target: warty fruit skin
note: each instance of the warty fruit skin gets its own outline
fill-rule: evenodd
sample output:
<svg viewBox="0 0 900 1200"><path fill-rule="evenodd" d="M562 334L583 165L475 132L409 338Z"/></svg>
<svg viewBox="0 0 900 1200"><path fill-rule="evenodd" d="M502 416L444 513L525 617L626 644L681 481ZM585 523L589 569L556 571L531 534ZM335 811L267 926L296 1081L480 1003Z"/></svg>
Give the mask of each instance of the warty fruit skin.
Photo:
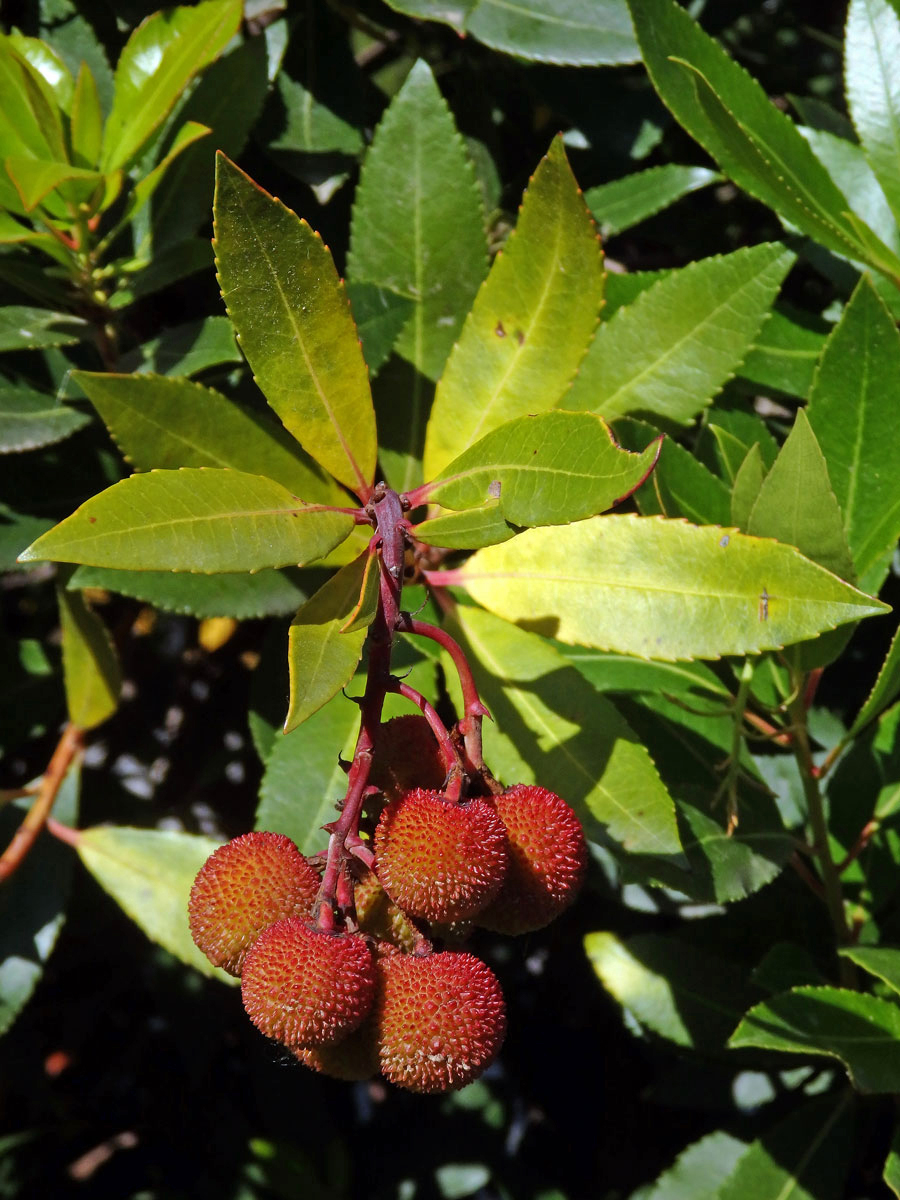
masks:
<svg viewBox="0 0 900 1200"><path fill-rule="evenodd" d="M378 960L379 982L372 1018L376 1031L382 1073L393 1084L418 1093L439 1093L462 1088L479 1076L497 1055L506 1032L505 1004L500 986L491 969L469 952L447 951L420 956L399 954Z"/></svg>
<svg viewBox="0 0 900 1200"><path fill-rule="evenodd" d="M320 885L320 876L287 836L269 832L249 832L219 847L201 868L192 887L188 908L190 929L195 942L213 964L239 977L246 955L261 932L277 921L291 916L302 917L310 913Z"/></svg>
<svg viewBox="0 0 900 1200"><path fill-rule="evenodd" d="M571 807L556 794L536 785L518 784L493 799L496 809L506 828L509 847L509 867L503 884L496 897L477 917L477 924L495 932L511 935L534 931L546 926L573 902L583 882L587 868L588 852L580 822Z"/></svg>
<svg viewBox="0 0 900 1200"><path fill-rule="evenodd" d="M433 922L448 923L472 918L488 904L498 892L506 872L508 856L505 828L491 804L478 798L458 805L446 800L440 792L418 789L385 806L375 833L375 873L387 893L406 914Z"/></svg>
<svg viewBox="0 0 900 1200"><path fill-rule="evenodd" d="M267 1036L294 1049L327 1046L339 1041L363 1023L371 1008L376 980L373 956L366 941L357 934L322 932L301 919L288 917L263 932L246 958L242 979L242 996L245 1008L254 1024Z"/></svg>
<svg viewBox="0 0 900 1200"><path fill-rule="evenodd" d="M398 799L408 791L420 788L439 791L444 781L446 769L441 760L438 743L425 718L419 714L405 714L389 720L380 728L370 774L370 782L381 789L388 800Z"/></svg>

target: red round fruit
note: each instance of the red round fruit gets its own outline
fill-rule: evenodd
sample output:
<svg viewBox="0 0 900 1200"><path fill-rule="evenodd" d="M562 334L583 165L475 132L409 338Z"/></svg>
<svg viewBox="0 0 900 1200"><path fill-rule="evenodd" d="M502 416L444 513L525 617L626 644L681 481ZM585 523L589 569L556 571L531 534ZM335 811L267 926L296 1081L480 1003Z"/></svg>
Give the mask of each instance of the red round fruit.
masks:
<svg viewBox="0 0 900 1200"><path fill-rule="evenodd" d="M399 799L404 793L417 788L440 790L447 772L441 757L438 743L426 719L421 714L406 714L388 720L380 729L374 752L369 781L382 790L389 800Z"/></svg>
<svg viewBox="0 0 900 1200"><path fill-rule="evenodd" d="M495 975L483 962L467 952L448 951L419 957L399 954L378 960L380 980L373 1013L382 1072L391 1083L415 1092L434 1093L460 1089L478 1077L497 1055L505 1035L506 1019L503 995Z"/></svg>
<svg viewBox="0 0 900 1200"><path fill-rule="evenodd" d="M509 847L509 867L503 884L494 900L478 915L477 924L496 932L515 935L540 929L549 923L573 902L584 880L588 858L587 847L579 820L569 805L557 795L539 786L519 784L494 797L496 809L506 828Z"/></svg>
<svg viewBox="0 0 900 1200"><path fill-rule="evenodd" d="M363 1023L370 1010L375 989L375 970L369 945L357 934L323 932L294 917L276 923L261 934L245 960L242 978L242 999L252 1021L264 1034L294 1049L326 1046L338 1042Z"/></svg>
<svg viewBox="0 0 900 1200"><path fill-rule="evenodd" d="M441 793L418 789L384 807L375 835L375 872L388 895L406 914L426 920L447 923L470 918L484 908L498 892L506 871L508 854L504 826L491 805L480 798L456 805L445 799Z"/></svg>
<svg viewBox="0 0 900 1200"><path fill-rule="evenodd" d="M188 908L190 929L195 942L213 964L236 976L240 975L245 957L259 934L277 921L291 916L302 917L310 913L320 885L320 876L287 836L269 832L249 832L219 847L208 859L197 875L191 891Z"/></svg>

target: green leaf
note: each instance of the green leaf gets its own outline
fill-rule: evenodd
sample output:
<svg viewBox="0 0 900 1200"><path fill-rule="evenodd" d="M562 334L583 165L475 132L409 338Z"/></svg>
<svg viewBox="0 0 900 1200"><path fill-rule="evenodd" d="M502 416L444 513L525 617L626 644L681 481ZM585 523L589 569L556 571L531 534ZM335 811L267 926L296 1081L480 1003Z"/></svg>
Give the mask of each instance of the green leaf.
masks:
<svg viewBox="0 0 900 1200"><path fill-rule="evenodd" d="M99 161L102 143L103 115L96 80L87 62L82 61L78 72L72 106L70 132L73 157L76 164L85 167L95 167Z"/></svg>
<svg viewBox="0 0 900 1200"><path fill-rule="evenodd" d="M745 1143L721 1130L706 1136L683 1151L672 1166L662 1173L649 1188L642 1188L631 1200L719 1200L719 1187L730 1174L737 1161L747 1148Z"/></svg>
<svg viewBox="0 0 900 1200"><path fill-rule="evenodd" d="M731 500L731 522L743 532L749 532L749 523L752 512L766 477L759 445L755 443L748 451L734 479Z"/></svg>
<svg viewBox="0 0 900 1200"><path fill-rule="evenodd" d="M848 12L845 48L845 69L847 102L853 122L869 162L885 193L896 219L900 221L900 18L894 6L886 0L851 0Z"/></svg>
<svg viewBox="0 0 900 1200"><path fill-rule="evenodd" d="M410 298L399 295L385 287L348 280L346 286L370 376L374 378L389 357L399 334L410 318L415 302Z"/></svg>
<svg viewBox="0 0 900 1200"><path fill-rule="evenodd" d="M686 518L696 524L729 524L729 501L727 487L693 455L672 438L666 438L662 442L658 461L650 477L635 494L636 502L642 514ZM643 449L652 444L659 435L657 430L648 424L629 418L619 418L614 425L614 433L628 449Z"/></svg>
<svg viewBox="0 0 900 1200"><path fill-rule="evenodd" d="M238 30L242 12L241 0L206 0L200 4L158 12L143 21L132 34L121 53L115 72L115 99L104 130L101 166L107 171L128 165L140 151L194 76L219 55Z"/></svg>
<svg viewBox="0 0 900 1200"><path fill-rule="evenodd" d="M610 932L595 932L585 936L585 949L592 967L606 990L644 1027L678 1045L709 1051L723 1048L741 1015L760 994L759 990L748 985L744 971L735 964L715 957L683 941L657 934L639 935L623 941Z"/></svg>
<svg viewBox="0 0 900 1200"><path fill-rule="evenodd" d="M347 778L340 761L352 759L360 715L355 704L338 695L289 735L276 736L272 750L267 759L254 828L279 832L293 838L303 854L313 854L325 849L328 839L321 826L336 819L338 801L346 795Z"/></svg>
<svg viewBox="0 0 900 1200"><path fill-rule="evenodd" d="M336 573L298 611L289 629L288 658L290 674L290 697L284 732L289 733L320 709L352 679L360 659L368 628L375 616L378 598L379 574L379 557L367 551Z"/></svg>
<svg viewBox="0 0 900 1200"><path fill-rule="evenodd" d="M209 838L181 832L142 829L119 826L104 826L83 830L78 834L76 849L85 867L148 937L184 963L209 976L235 986L239 981L213 965L194 943L188 925L187 901L195 876L219 843Z"/></svg>
<svg viewBox="0 0 900 1200"><path fill-rule="evenodd" d="M291 572L263 569L254 574L202 575L184 573L118 570L107 568L79 566L68 584L70 588L101 588L138 599L163 610L199 617L231 617L239 619L292 615L308 597Z"/></svg>
<svg viewBox="0 0 900 1200"><path fill-rule="evenodd" d="M507 541L519 531L504 519L498 500L492 500L484 505L457 513L441 515L427 519L415 526L413 532L415 537L426 544L447 549L477 549Z"/></svg>
<svg viewBox="0 0 900 1200"><path fill-rule="evenodd" d="M639 55L623 0L555 0L552 5L543 0L520 0L514 5L502 0L458 0L449 4L442 0L386 0L390 8L410 16L441 21L495 49L524 59L581 66L629 63L636 61Z"/></svg>
<svg viewBox="0 0 900 1200"><path fill-rule="evenodd" d="M707 405L736 370L757 336L794 256L777 243L766 244L699 261L665 277L600 326L575 381L560 403L564 408L587 408L611 419L627 413L658 414L673 424L688 423Z"/></svg>
<svg viewBox="0 0 900 1200"><path fill-rule="evenodd" d="M157 337L143 343L133 351L118 360L121 372L152 373L176 377L188 377L212 367L242 361L231 323L226 316L211 316L166 329Z"/></svg>
<svg viewBox="0 0 900 1200"><path fill-rule="evenodd" d="M36 71L15 52L8 37L2 36L0 40L0 162L12 155L24 154L39 159L65 158L59 110L45 95L46 84Z"/></svg>
<svg viewBox="0 0 900 1200"><path fill-rule="evenodd" d="M764 480L749 517L747 532L754 536L771 537L796 547L805 556L841 578L855 582L855 572L843 526L842 515L830 483L826 462L804 411L799 409L793 427L774 464Z"/></svg>
<svg viewBox="0 0 900 1200"><path fill-rule="evenodd" d="M254 571L264 567L298 565L323 557L348 535L354 524L350 516L303 503L279 484L263 477L236 471L200 468L132 475L95 496L21 554L20 561L50 559L126 569L167 570L205 573Z"/></svg>
<svg viewBox="0 0 900 1200"><path fill-rule="evenodd" d="M619 448L604 420L588 413L552 412L513 420L486 435L445 468L428 489L428 500L455 510L475 508L498 496L502 516L513 525L525 526L565 524L605 511L632 493L647 478L660 452L659 439L639 455Z"/></svg>
<svg viewBox="0 0 900 1200"><path fill-rule="evenodd" d="M430 480L473 442L513 418L554 409L572 380L595 329L602 296L603 272L596 232L565 155L561 140L556 139L535 173L524 196L517 225L480 290L439 383L426 435L424 474Z"/></svg>
<svg viewBox="0 0 900 1200"><path fill-rule="evenodd" d="M20 513L0 501L0 570L23 570L16 561L16 557L24 545L29 544L51 527L53 522L46 518Z"/></svg>
<svg viewBox="0 0 900 1200"><path fill-rule="evenodd" d="M188 120L179 130L166 153L149 173L143 176L134 187L128 199L118 226L122 227L135 218L150 200L173 164L184 151L201 139L209 136L212 131L208 126Z"/></svg>
<svg viewBox="0 0 900 1200"><path fill-rule="evenodd" d="M274 480L309 502L342 505L346 495L299 452L296 444L271 423L257 417L213 389L186 380L148 374L141 375L77 372L73 376L90 398L122 452L137 470L146 471L156 468L199 467L232 468Z"/></svg>
<svg viewBox="0 0 900 1200"><path fill-rule="evenodd" d="M854 1130L853 1114L850 1105L852 1094L846 1091L838 1096L830 1095L816 1098L793 1112L784 1120L769 1128L748 1147L737 1163L734 1170L718 1191L716 1200L823 1200L841 1200L846 1195L845 1182L853 1146Z"/></svg>
<svg viewBox="0 0 900 1200"><path fill-rule="evenodd" d="M6 161L6 169L16 188L26 211L30 212L61 184L70 180L85 181L92 185L98 184L102 177L98 172L80 168L64 162L40 161L24 156L9 156Z"/></svg>
<svg viewBox="0 0 900 1200"><path fill-rule="evenodd" d="M735 1048L753 1047L803 1054L820 1054L840 1059L847 1069L853 1086L863 1092L896 1092L900 1086L900 1007L874 996L831 987L801 987L757 1005L746 1014L728 1044Z"/></svg>
<svg viewBox="0 0 900 1200"><path fill-rule="evenodd" d="M122 680L121 669L112 640L105 624L86 604L82 593L59 587L57 593L62 631L62 661L69 720L83 730L93 729L113 714L117 709Z"/></svg>
<svg viewBox="0 0 900 1200"><path fill-rule="evenodd" d="M268 142L268 150L278 152L319 154L332 153L356 157L365 147L361 131L324 104L300 81L289 76L283 67L276 76L275 87L283 107L276 137ZM310 58L318 64L321 49L317 47L310 52Z"/></svg>
<svg viewBox="0 0 900 1200"><path fill-rule="evenodd" d="M863 728L888 707L900 692L900 629L894 635L874 685L858 713L847 735L848 739L856 738Z"/></svg>
<svg viewBox="0 0 900 1200"><path fill-rule="evenodd" d="M71 851L55 838L45 836L40 838L16 872L0 890L0 1034L6 1032L35 990L64 923L74 861ZM77 823L81 767L76 763L70 767L60 787L54 806L54 816L64 824ZM9 843L25 814L16 805L6 805L0 815L0 835L4 846ZM18 703L29 703L21 696Z"/></svg>
<svg viewBox="0 0 900 1200"><path fill-rule="evenodd" d="M800 314L791 315L776 308L770 315L739 368L738 376L761 387L805 398L809 393L816 367L826 340L827 326L815 327L801 323ZM804 313L802 320L810 321Z"/></svg>
<svg viewBox="0 0 900 1200"><path fill-rule="evenodd" d="M462 568L447 575L449 583L464 585L478 602L497 614L564 641L654 659L715 658L725 654L756 653L810 637L844 623L886 611L885 607L801 556L794 548L713 527L696 527L677 521L623 515L599 517L565 527L527 530L508 543L478 551Z"/></svg>
<svg viewBox="0 0 900 1200"><path fill-rule="evenodd" d="M585 200L598 223L601 235L605 238L621 233L662 210L688 194L722 180L722 175L703 167L685 166L671 163L650 168L590 189L585 194Z"/></svg>
<svg viewBox="0 0 900 1200"><path fill-rule="evenodd" d="M355 283L368 283L392 291L412 302L412 314L396 341L396 351L430 379L438 378L488 268L482 207L471 160L426 62L417 61L380 122L363 165L353 207L348 273Z"/></svg>
<svg viewBox="0 0 900 1200"><path fill-rule="evenodd" d="M895 255L875 239L865 239L847 211L847 201L787 116L774 105L761 87L672 0L628 0L645 66L658 93L678 121L711 155L734 182L828 248L850 259L865 257L875 265L894 274L896 270Z"/></svg>
<svg viewBox="0 0 900 1200"><path fill-rule="evenodd" d="M650 662L626 656L559 644L555 646L600 693L679 693L694 692L707 697L730 698L731 692L712 670L700 662L671 664Z"/></svg>
<svg viewBox="0 0 900 1200"><path fill-rule="evenodd" d="M434 385L408 362L394 355L373 383L373 395L379 434L378 459L381 474L397 492L409 491L422 482L422 458L425 436L425 427L434 394Z"/></svg>
<svg viewBox="0 0 900 1200"><path fill-rule="evenodd" d="M45 95L68 114L72 105L74 90L74 79L65 63L52 46L38 38L26 36L15 30L7 36L7 43L13 48L20 58L26 61L41 78L46 85Z"/></svg>
<svg viewBox="0 0 900 1200"><path fill-rule="evenodd" d="M344 291L327 248L309 226L220 154L218 158L215 209L216 251L220 285L243 350L269 403L304 448L339 480L366 496L374 477L376 450L375 420L365 366Z"/></svg>
<svg viewBox="0 0 900 1200"><path fill-rule="evenodd" d="M449 628L469 653L479 692L494 718L484 726L485 756L495 772L507 782L537 782L561 794L578 814L588 838L598 841L611 837L629 851L681 857L673 804L648 753L618 712L550 644L485 612L460 605ZM447 664L448 678L454 668Z"/></svg>
<svg viewBox="0 0 900 1200"><path fill-rule="evenodd" d="M0 306L0 352L22 349L37 349L73 344L89 334L89 322L69 314L24 306Z"/></svg>
<svg viewBox="0 0 900 1200"><path fill-rule="evenodd" d="M900 336L892 318L866 277L862 278L825 347L810 395L808 418L827 462L829 478L842 512L846 534L862 589L874 592L882 586L900 530L900 481L895 470L900 452L900 428L890 401L900 369Z"/></svg>
<svg viewBox="0 0 900 1200"><path fill-rule="evenodd" d="M90 422L90 417L72 408L58 404L53 398L26 388L5 386L0 382L0 454L29 450L61 441Z"/></svg>
<svg viewBox="0 0 900 1200"><path fill-rule="evenodd" d="M869 974L883 981L896 993L900 993L900 949L881 946L852 946L840 948L838 953L854 962Z"/></svg>

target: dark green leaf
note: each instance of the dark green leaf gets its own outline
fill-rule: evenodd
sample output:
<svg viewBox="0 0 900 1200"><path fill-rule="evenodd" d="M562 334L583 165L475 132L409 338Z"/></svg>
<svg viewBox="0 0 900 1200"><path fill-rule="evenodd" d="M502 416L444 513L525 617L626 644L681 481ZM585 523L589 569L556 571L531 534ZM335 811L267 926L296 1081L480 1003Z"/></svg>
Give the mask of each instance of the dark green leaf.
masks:
<svg viewBox="0 0 900 1200"><path fill-rule="evenodd" d="M780 541L797 547L803 555L840 577L855 583L855 572L844 530L841 511L832 489L824 457L804 411L799 410L790 434L762 485L749 517L747 530L749 534L760 537L775 537Z"/></svg>
<svg viewBox="0 0 900 1200"><path fill-rule="evenodd" d="M745 972L735 964L714 957L683 941L657 934L640 935L622 941L611 932L596 932L585 936L585 950L593 968L606 990L646 1028L679 1045L708 1051L723 1048L745 1008L760 995L759 990L747 983Z"/></svg>
<svg viewBox="0 0 900 1200"><path fill-rule="evenodd" d="M45 836L40 839L12 878L6 881L0 892L0 1035L6 1031L32 995L63 926L74 860L71 850L55 839ZM78 814L80 770L76 763L66 774L54 805L54 816L63 823L75 824ZM8 844L25 813L17 806L5 806L0 819L4 845Z"/></svg>
<svg viewBox="0 0 900 1200"><path fill-rule="evenodd" d="M69 314L22 306L9 306L0 308L0 352L21 349L35 349L73 344L88 335L89 327L88 322Z"/></svg>
<svg viewBox="0 0 900 1200"><path fill-rule="evenodd" d="M241 0L206 0L194 6L176 8L153 14L133 32L122 52L116 68L114 102L104 130L102 158L104 171L129 165L165 117L192 78L218 56L237 31L242 13Z"/></svg>
<svg viewBox="0 0 900 1200"><path fill-rule="evenodd" d="M109 568L79 566L68 584L69 588L101 588L141 600L163 610L200 617L227 617L246 619L293 614L307 598L307 594L296 580L293 573L265 568L253 574L235 574L208 576L185 573L116 570Z"/></svg>
<svg viewBox="0 0 900 1200"><path fill-rule="evenodd" d="M25 388L5 386L0 382L0 454L29 450L61 441L91 421L89 416L67 406L59 405L53 398Z"/></svg>
<svg viewBox="0 0 900 1200"><path fill-rule="evenodd" d="M900 430L891 401L900 369L900 338L894 322L867 278L861 280L824 350L810 396L808 418L827 462L829 477L843 515L845 530L862 589L874 592L882 585L900 529L900 479L895 468L900 454Z"/></svg>
<svg viewBox="0 0 900 1200"><path fill-rule="evenodd" d="M673 424L688 423L705 407L737 369L757 335L794 256L778 244L762 244L724 256L708 258L666 276L600 326L574 382L560 404L566 408L585 408L611 419L626 414L658 414Z"/></svg>
<svg viewBox="0 0 900 1200"><path fill-rule="evenodd" d="M683 166L672 163L649 168L588 190L585 194L585 199L599 225L602 237L606 238L627 230L672 204L682 197L722 179L720 175L704 167Z"/></svg>
<svg viewBox="0 0 900 1200"><path fill-rule="evenodd" d="M136 350L118 361L120 370L141 373L152 372L169 376L188 377L214 366L242 361L228 317L212 316L164 330L159 336L141 344ZM214 421L210 420L209 425L214 427Z"/></svg>
<svg viewBox="0 0 900 1200"><path fill-rule="evenodd" d="M96 495L20 555L21 562L45 559L137 570L175 570L205 573L254 571L264 567L298 565L323 557L346 537L354 526L350 516L305 504L279 484L263 477L236 471L201 468L133 475Z"/></svg>
<svg viewBox="0 0 900 1200"><path fill-rule="evenodd" d="M374 475L376 452L375 422L365 365L344 291L327 248L309 226L220 154L218 158L215 210L217 263L221 288L244 351L265 397L304 448L344 484L366 495Z"/></svg>
<svg viewBox="0 0 900 1200"><path fill-rule="evenodd" d="M747 1013L729 1041L734 1048L752 1047L796 1053L826 1055L840 1059L847 1069L854 1087L863 1092L896 1092L900 1086L900 1007L874 996L831 987L801 987L757 1005Z"/></svg>
<svg viewBox="0 0 900 1200"><path fill-rule="evenodd" d="M289 735L276 735L261 785L255 828L280 832L292 838L304 854L313 854L325 849L328 839L321 826L336 819L338 801L346 794L347 778L339 759L352 760L359 719L358 707L339 694Z"/></svg>
<svg viewBox="0 0 900 1200"><path fill-rule="evenodd" d="M883 981L896 993L900 993L900 949L881 946L855 946L841 948L839 953L854 962L869 974Z"/></svg>
<svg viewBox="0 0 900 1200"><path fill-rule="evenodd" d="M300 453L295 443L273 424L265 422L216 391L186 380L148 374L135 376L100 373L75 372L74 377L92 401L126 458L139 470L184 467L228 467L271 478L309 502L343 504L346 495Z"/></svg>
<svg viewBox="0 0 900 1200"><path fill-rule="evenodd" d="M393 100L376 132L365 160L354 203L348 271L353 281L386 288L413 302L413 311L395 345L398 352L431 380L438 378L487 269L487 248L480 197L465 145L425 61L418 61Z"/></svg>
<svg viewBox="0 0 900 1200"><path fill-rule="evenodd" d="M719 1187L730 1174L734 1166L747 1147L745 1143L722 1131L715 1131L688 1147L668 1169L648 1188L643 1188L631 1200L719 1200Z"/></svg>
<svg viewBox="0 0 900 1200"><path fill-rule="evenodd" d="M526 59L581 66L635 62L639 56L624 0L557 0L550 6L543 0L522 0L514 5L498 0L459 0L449 5L443 0L387 0L390 7L407 15L441 21L495 49Z"/></svg>
<svg viewBox="0 0 900 1200"><path fill-rule="evenodd" d="M10 570L21 569L15 559L25 546L34 541L51 527L53 522L47 518L19 513L0 501L0 570Z"/></svg>
<svg viewBox="0 0 900 1200"><path fill-rule="evenodd" d="M848 733L848 738L855 738L868 723L886 709L900 693L900 629L894 635L874 685L857 715Z"/></svg>
<svg viewBox="0 0 900 1200"><path fill-rule="evenodd" d="M799 314L791 315L776 308L765 323L738 371L739 376L759 386L805 398L809 393L817 363L825 343L827 326L816 328L799 322Z"/></svg>
<svg viewBox="0 0 900 1200"><path fill-rule="evenodd" d="M347 280L347 290L370 376L374 378L389 357L402 328L406 325L414 306L414 301L386 288L371 284Z"/></svg>
<svg viewBox="0 0 900 1200"><path fill-rule="evenodd" d="M685 518L696 524L729 524L729 501L727 487L693 455L672 438L667 438L662 442L659 459L650 477L634 496L642 514ZM645 449L658 435L658 431L647 423L628 418L620 418L614 425L615 434L628 449Z"/></svg>
<svg viewBox="0 0 900 1200"><path fill-rule="evenodd" d="M409 491L422 482L422 460L426 424L434 393L434 384L403 358L392 356L373 384L373 394L379 434L378 458L381 474L397 492Z"/></svg>

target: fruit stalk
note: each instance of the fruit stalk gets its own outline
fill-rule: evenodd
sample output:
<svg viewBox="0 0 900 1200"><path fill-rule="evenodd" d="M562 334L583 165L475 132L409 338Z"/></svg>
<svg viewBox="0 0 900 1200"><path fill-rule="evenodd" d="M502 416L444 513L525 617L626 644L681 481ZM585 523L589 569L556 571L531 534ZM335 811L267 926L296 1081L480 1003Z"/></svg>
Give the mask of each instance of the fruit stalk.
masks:
<svg viewBox="0 0 900 1200"><path fill-rule="evenodd" d="M376 486L367 508L379 543L379 598L375 617L371 627L367 682L360 706L361 714L360 727L340 818L332 825L317 913L318 929L331 932L335 929L336 894L348 838L358 836L359 819L365 797L385 696L392 686L391 659L394 635L397 627L402 593L407 521L399 495L382 483Z"/></svg>

